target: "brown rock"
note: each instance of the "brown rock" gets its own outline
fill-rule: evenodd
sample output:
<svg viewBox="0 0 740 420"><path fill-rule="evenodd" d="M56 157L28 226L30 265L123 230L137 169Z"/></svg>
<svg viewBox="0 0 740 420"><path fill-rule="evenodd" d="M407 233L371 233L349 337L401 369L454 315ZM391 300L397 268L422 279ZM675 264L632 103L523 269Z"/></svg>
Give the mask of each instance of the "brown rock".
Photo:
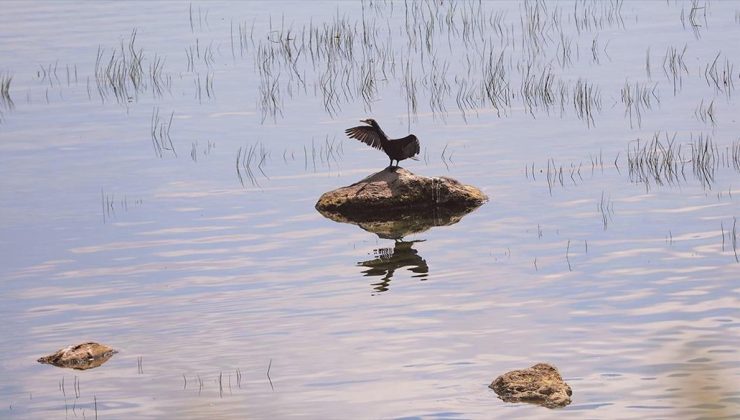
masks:
<svg viewBox="0 0 740 420"><path fill-rule="evenodd" d="M37 361L44 364L50 364L59 367L71 368L79 370L84 370L94 368L100 366L113 356L117 351L105 345L93 342L88 342L72 346L61 349L54 353L40 358Z"/></svg>
<svg viewBox="0 0 740 420"><path fill-rule="evenodd" d="M464 185L453 179L445 177L425 177L416 175L403 168L395 167L378 172L354 184L322 194L315 208L321 212L331 212L358 217L363 215L377 216L380 212L392 217L394 211L402 209L432 209L436 208L459 209L474 209L488 200L487 196L474 186Z"/></svg>
<svg viewBox="0 0 740 420"><path fill-rule="evenodd" d="M571 403L572 390L568 384L564 382L557 369L549 364L539 363L529 368L508 372L498 377L489 385L499 396L505 402L526 402L540 405L550 408L564 407Z"/></svg>

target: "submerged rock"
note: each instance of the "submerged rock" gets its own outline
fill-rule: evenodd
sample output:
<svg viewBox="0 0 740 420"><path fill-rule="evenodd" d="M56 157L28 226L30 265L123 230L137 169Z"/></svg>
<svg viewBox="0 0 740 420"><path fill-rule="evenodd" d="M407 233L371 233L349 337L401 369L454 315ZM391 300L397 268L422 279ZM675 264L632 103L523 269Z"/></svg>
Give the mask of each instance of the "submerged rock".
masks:
<svg viewBox="0 0 740 420"><path fill-rule="evenodd" d="M445 177L430 177L419 176L399 167L389 167L349 186L343 187L323 194L315 206L319 212L329 212L356 217L366 216L371 217L385 217L390 221L396 211L404 209L432 209L439 208L472 210L487 201L488 197L476 187L462 184L453 179Z"/></svg>
<svg viewBox="0 0 740 420"><path fill-rule="evenodd" d="M564 407L571 403L572 390L568 384L564 382L557 369L549 364L539 363L529 368L508 372L498 377L489 385L504 402L526 402L540 405L550 408Z"/></svg>
<svg viewBox="0 0 740 420"><path fill-rule="evenodd" d="M50 364L59 367L71 368L79 370L84 370L94 368L100 366L112 357L117 351L105 345L93 342L88 342L72 346L61 349L54 353L40 358L37 361L44 364Z"/></svg>

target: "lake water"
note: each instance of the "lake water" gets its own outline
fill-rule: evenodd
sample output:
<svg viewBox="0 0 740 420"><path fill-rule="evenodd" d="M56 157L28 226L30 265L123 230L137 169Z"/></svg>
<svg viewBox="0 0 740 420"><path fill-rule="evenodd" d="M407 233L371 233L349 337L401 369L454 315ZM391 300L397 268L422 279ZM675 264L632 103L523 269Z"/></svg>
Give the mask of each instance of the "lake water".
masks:
<svg viewBox="0 0 740 420"><path fill-rule="evenodd" d="M715 417L740 412L740 293L736 219L740 214L740 91L740 3L736 2L268 2L4 2L0 22L0 328L0 418L604 418ZM423 144L420 160L401 163L417 175L452 177L482 189L491 200L455 224L392 240L323 218L313 207L322 193L354 182L387 166L387 156L343 135L367 116L376 119L392 138L414 132ZM487 386L497 375L539 362L553 363L573 389L573 403L560 410L502 402ZM103 366L81 372L38 364L35 359L67 345L93 340L120 350Z"/></svg>

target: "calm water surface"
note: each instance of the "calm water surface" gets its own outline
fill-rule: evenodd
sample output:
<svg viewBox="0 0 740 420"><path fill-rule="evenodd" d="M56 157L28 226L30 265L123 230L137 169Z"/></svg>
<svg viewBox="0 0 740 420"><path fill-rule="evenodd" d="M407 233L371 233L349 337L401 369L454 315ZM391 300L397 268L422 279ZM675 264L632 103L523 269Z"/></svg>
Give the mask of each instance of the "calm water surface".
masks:
<svg viewBox="0 0 740 420"><path fill-rule="evenodd" d="M739 71L740 2L574 3L243 2L238 4L166 2L5 2L0 17L0 82L11 80L0 96L0 328L0 418L291 418L641 418L731 415L740 411L740 324L736 217L740 215ZM450 176L483 189L491 201L454 224L392 240L323 218L313 207L321 193L356 181L386 166L386 156L345 137L342 130L371 115L392 138L414 132L422 141L422 159L402 165L417 174ZM543 361L556 365L573 389L573 403L561 410L501 402L487 386L498 374ZM37 357L88 339L107 344L121 351L99 369L76 371L37 364Z"/></svg>

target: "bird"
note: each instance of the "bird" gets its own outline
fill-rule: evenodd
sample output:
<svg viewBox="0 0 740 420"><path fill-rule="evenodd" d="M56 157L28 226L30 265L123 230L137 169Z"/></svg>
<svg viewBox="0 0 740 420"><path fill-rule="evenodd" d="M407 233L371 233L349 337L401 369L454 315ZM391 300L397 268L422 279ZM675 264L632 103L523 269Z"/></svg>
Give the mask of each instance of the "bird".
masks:
<svg viewBox="0 0 740 420"><path fill-rule="evenodd" d="M389 168L392 168L394 159L400 166L400 161L409 158L419 160L415 157L420 151L420 144L418 138L412 134L399 139L389 139L374 119L369 118L359 121L369 126L357 126L344 130L348 137L356 139L374 148L384 151L390 159L390 163Z"/></svg>

